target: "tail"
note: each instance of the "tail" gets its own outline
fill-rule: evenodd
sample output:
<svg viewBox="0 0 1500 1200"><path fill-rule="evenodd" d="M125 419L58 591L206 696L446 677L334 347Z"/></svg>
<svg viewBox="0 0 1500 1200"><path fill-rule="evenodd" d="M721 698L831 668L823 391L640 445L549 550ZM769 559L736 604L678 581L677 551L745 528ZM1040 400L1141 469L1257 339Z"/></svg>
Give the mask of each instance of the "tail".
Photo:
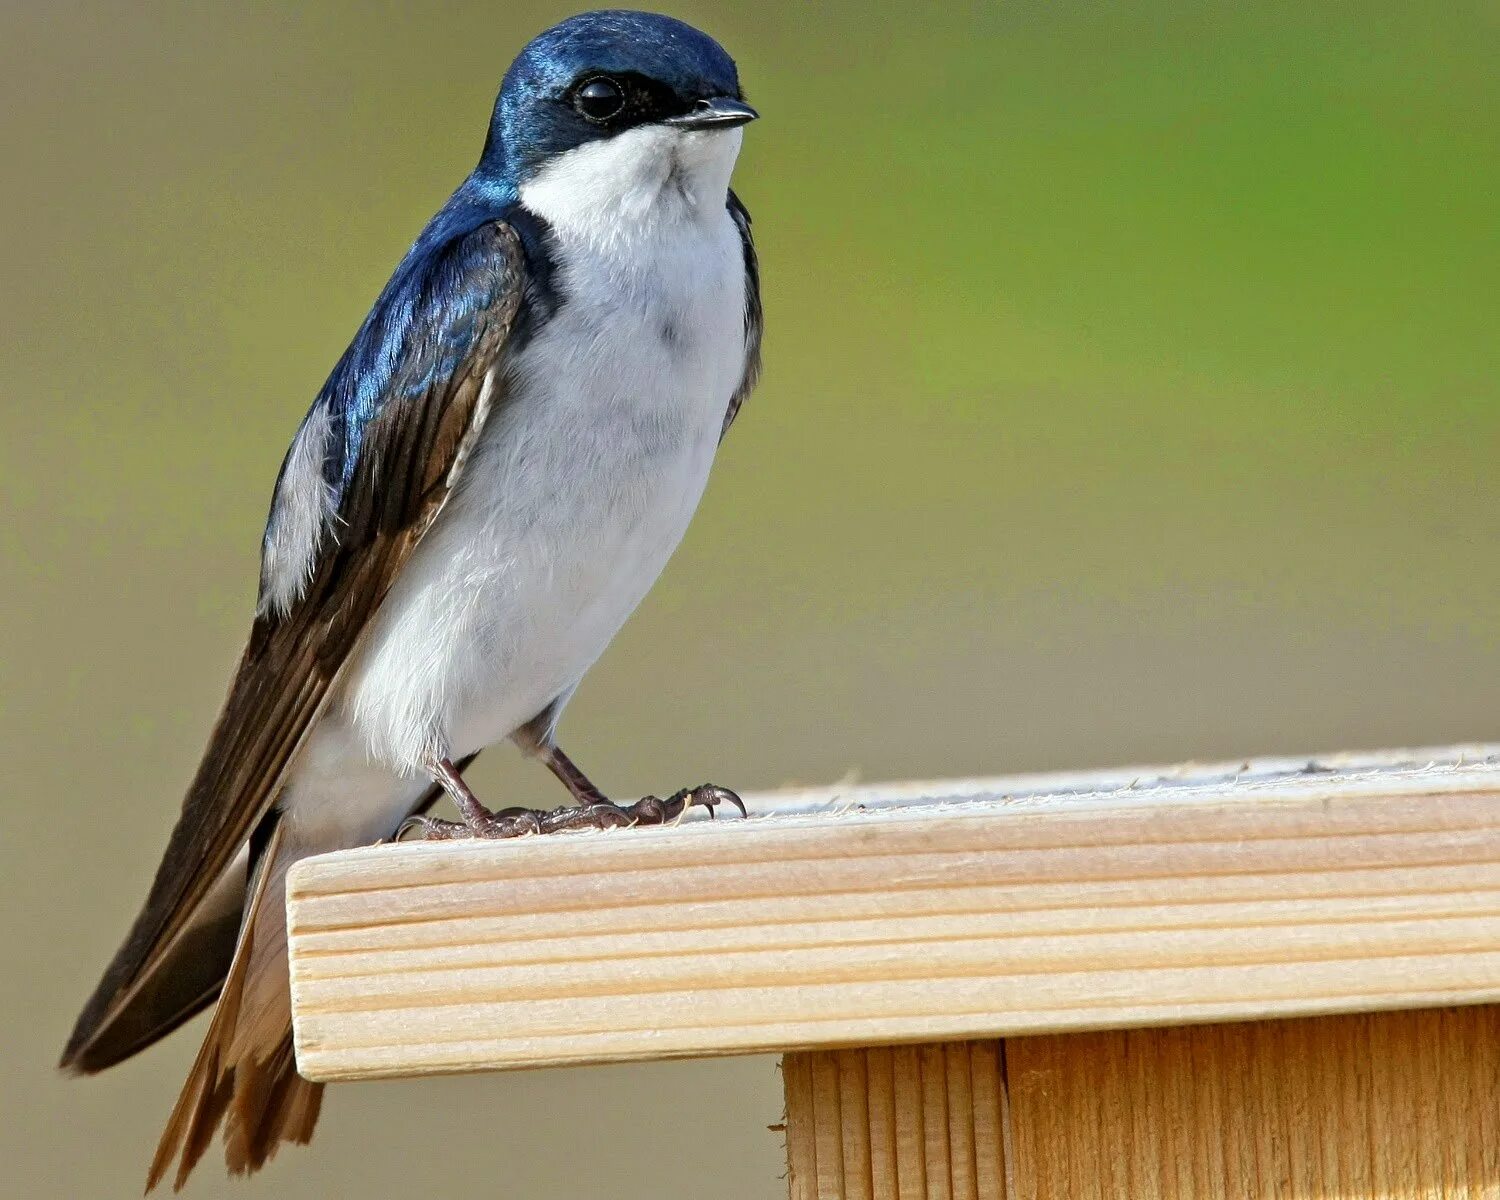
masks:
<svg viewBox="0 0 1500 1200"><path fill-rule="evenodd" d="M251 1173L267 1163L282 1142L308 1143L317 1121L323 1086L300 1079L295 1070L285 947L284 886L286 868L298 857L356 843L320 842L282 844L290 836L282 813L273 808L179 934L143 958L140 939L133 933L126 941L77 1022L61 1063L64 1069L88 1075L126 1059L165 1036L217 998L219 1002L207 1034L163 1134L149 1172L147 1190L156 1187L176 1158L175 1188L179 1190L222 1124L230 1173ZM425 813L442 794L434 784L407 811ZM144 927L155 914L149 901L136 926ZM462 771L476 756L470 755L458 765Z"/></svg>
<svg viewBox="0 0 1500 1200"><path fill-rule="evenodd" d="M284 1141L306 1144L311 1138L320 1110L323 1086L304 1080L296 1073L285 962L285 928L280 901L289 857L280 852L286 823L278 821L262 851L250 886L239 938L210 1027L163 1134L149 1171L146 1190L153 1190L176 1158L174 1189L179 1191L223 1124L226 1162L231 1174L248 1174L265 1165Z"/></svg>

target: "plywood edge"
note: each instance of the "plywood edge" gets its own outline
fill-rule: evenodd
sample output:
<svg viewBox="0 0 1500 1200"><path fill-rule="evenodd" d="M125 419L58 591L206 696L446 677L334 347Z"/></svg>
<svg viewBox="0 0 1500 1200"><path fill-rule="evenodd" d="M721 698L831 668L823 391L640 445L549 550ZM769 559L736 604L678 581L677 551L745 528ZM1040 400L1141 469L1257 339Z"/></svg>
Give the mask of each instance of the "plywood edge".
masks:
<svg viewBox="0 0 1500 1200"><path fill-rule="evenodd" d="M287 881L293 1003L300 1066L309 1077L331 1079L727 1053L1410 1007L1500 1000L1500 747L1485 747L1007 779L826 789L748 797L752 819L504 842L408 844L342 852L296 864Z"/></svg>

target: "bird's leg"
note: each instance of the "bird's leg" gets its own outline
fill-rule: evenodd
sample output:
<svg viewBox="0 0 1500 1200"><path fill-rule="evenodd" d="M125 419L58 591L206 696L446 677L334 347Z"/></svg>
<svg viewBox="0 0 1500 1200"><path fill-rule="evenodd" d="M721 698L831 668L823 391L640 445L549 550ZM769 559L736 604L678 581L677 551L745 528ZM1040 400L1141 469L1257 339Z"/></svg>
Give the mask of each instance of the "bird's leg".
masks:
<svg viewBox="0 0 1500 1200"><path fill-rule="evenodd" d="M462 822L451 822L423 815L409 816L396 834L398 840L408 829L419 828L423 830L425 840L449 840L470 837L505 838L543 831L541 820L546 814L523 808L513 808L494 812L485 807L476 797L452 762L446 758L435 758L427 764L427 771L452 799L463 818Z"/></svg>
<svg viewBox="0 0 1500 1200"><path fill-rule="evenodd" d="M629 804L616 804L608 799L557 745L529 747L565 785L578 803L550 811L514 808L491 812L478 801L449 760L437 760L427 769L453 799L464 819L460 824L417 815L408 819L402 829L421 828L426 840L447 840L473 837L500 838L583 829L601 829L637 825L660 825L676 819L690 807L701 806L713 816L717 805L726 802L745 814L744 802L731 790L710 784L683 789L664 799L649 795Z"/></svg>
<svg viewBox="0 0 1500 1200"><path fill-rule="evenodd" d="M579 805L589 805L609 802L607 797L557 745L553 744L539 749L538 754L544 764L564 785Z"/></svg>
<svg viewBox="0 0 1500 1200"><path fill-rule="evenodd" d="M450 759L441 758L433 761L428 769L434 779L454 802L466 824L472 827L493 819L494 814L479 801Z"/></svg>

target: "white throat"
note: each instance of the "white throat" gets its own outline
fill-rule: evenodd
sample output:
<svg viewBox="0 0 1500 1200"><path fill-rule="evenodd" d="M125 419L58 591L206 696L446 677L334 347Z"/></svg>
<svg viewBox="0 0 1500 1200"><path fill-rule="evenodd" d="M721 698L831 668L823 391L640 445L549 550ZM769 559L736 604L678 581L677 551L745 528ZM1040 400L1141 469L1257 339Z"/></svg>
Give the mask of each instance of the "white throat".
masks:
<svg viewBox="0 0 1500 1200"><path fill-rule="evenodd" d="M563 235L580 235L605 244L636 231L630 228L687 221L710 222L722 217L729 182L742 140L741 128L689 132L660 125L647 125L561 153L545 165L520 188L521 203Z"/></svg>

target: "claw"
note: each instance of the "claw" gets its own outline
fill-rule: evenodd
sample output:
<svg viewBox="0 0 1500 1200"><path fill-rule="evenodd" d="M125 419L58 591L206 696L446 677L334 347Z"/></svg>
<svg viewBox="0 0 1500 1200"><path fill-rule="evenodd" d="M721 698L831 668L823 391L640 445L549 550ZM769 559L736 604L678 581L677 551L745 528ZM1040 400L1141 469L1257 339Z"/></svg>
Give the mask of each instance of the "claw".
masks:
<svg viewBox="0 0 1500 1200"><path fill-rule="evenodd" d="M680 816L687 808L696 806L706 808L711 819L716 819L716 807L720 804L731 804L737 809L742 817L748 815L745 805L739 796L729 789L717 785L705 783L693 788L683 788L663 803L673 816Z"/></svg>
<svg viewBox="0 0 1500 1200"><path fill-rule="evenodd" d="M731 790L717 785L704 784L697 791L706 791L711 795L711 799L703 801L708 808L711 816L715 813L715 806L720 803L730 804L737 809L741 817L748 818L748 812L744 803L740 796Z"/></svg>
<svg viewBox="0 0 1500 1200"><path fill-rule="evenodd" d="M413 829L420 829L424 832L422 840L456 840L474 835L469 827L461 823L448 821L423 815L413 815L406 818L398 828L393 840L400 841Z"/></svg>
<svg viewBox="0 0 1500 1200"><path fill-rule="evenodd" d="M404 840L406 834L415 829L423 829L425 837L426 826L425 824L426 818L418 816L409 816L401 822L391 839L394 843Z"/></svg>

